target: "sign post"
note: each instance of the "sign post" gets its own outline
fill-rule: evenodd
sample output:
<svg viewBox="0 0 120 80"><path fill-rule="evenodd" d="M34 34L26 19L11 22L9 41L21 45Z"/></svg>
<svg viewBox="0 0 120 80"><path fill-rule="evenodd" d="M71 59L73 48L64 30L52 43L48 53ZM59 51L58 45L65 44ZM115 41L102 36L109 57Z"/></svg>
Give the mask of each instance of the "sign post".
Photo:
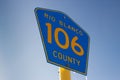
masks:
<svg viewBox="0 0 120 80"><path fill-rule="evenodd" d="M69 74L70 74L68 70L70 70L84 75L87 75L88 58L89 46L89 41L90 39L87 33L78 25L68 16L64 13L59 11L47 9L41 8L37 8L35 9L35 13L37 20L38 26L41 36L43 44L46 57L48 63L50 63L58 66L62 68L60 68L61 76L63 77L62 75L63 73L67 75L69 76ZM69 77L68 80L70 80ZM62 69L64 68L66 69ZM63 72L65 71L65 73Z"/></svg>
<svg viewBox="0 0 120 80"><path fill-rule="evenodd" d="M60 80L71 80L71 75L69 70L63 68L59 68L59 70Z"/></svg>

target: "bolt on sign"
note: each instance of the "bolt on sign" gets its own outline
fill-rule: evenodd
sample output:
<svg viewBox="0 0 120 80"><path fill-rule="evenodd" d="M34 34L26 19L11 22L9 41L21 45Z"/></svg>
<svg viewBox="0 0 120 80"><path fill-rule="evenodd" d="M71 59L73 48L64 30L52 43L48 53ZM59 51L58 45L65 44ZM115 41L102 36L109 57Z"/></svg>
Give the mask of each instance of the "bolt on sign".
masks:
<svg viewBox="0 0 120 80"><path fill-rule="evenodd" d="M87 33L78 25L68 16L64 13L59 11L47 9L41 8L36 8L35 11L35 13L37 20L38 25L42 40L46 57L48 63L50 63L58 66L61 67L77 72L84 75L87 75L88 58L89 46L89 41L90 39Z"/></svg>

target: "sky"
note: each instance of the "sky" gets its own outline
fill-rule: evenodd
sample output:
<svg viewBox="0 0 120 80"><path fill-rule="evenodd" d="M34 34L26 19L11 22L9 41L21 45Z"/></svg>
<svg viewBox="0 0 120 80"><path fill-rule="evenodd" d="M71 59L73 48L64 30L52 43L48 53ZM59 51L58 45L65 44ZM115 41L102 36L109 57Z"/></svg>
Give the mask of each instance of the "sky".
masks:
<svg viewBox="0 0 120 80"><path fill-rule="evenodd" d="M59 80L59 78L58 71L59 67L47 63L39 31L34 11L35 8L38 7L50 9L57 10L61 11L65 13L69 16L78 24L89 34L90 38L90 48L89 55L88 70L88 74L87 76L88 80L119 80L120 78L120 61L120 50L120 35L120 2L119 0L0 0L0 80L42 80L40 79L47 80ZM77 73L71 72L71 74L72 80L85 80L85 76L82 75Z"/></svg>

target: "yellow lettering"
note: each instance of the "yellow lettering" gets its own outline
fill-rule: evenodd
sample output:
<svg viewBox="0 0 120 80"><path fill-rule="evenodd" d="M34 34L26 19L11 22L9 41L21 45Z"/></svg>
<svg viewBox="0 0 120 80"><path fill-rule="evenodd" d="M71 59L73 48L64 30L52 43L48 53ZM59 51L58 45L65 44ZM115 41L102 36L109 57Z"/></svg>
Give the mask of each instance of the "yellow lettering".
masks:
<svg viewBox="0 0 120 80"><path fill-rule="evenodd" d="M63 59L66 63L67 59L67 56L63 55Z"/></svg>
<svg viewBox="0 0 120 80"><path fill-rule="evenodd" d="M47 18L47 19L52 21L53 22L57 21L56 20L54 16L51 16L46 13L44 13L44 17Z"/></svg>
<svg viewBox="0 0 120 80"><path fill-rule="evenodd" d="M57 58L57 54L56 56L57 51L54 50L53 52L53 56L56 58Z"/></svg>
<svg viewBox="0 0 120 80"><path fill-rule="evenodd" d="M78 37L76 36L72 39L71 44L71 45L73 52L76 52L74 53L80 56L83 56L84 52L83 48L82 47L82 46L75 42L78 40ZM78 51L75 49L75 45L76 46L80 48L80 51Z"/></svg>
<svg viewBox="0 0 120 80"><path fill-rule="evenodd" d="M75 65L80 66L80 60L77 59L63 54L60 52L58 52L55 50L54 49L52 55L53 53L53 57L60 59L58 60L63 60L63 61L68 63L69 64L70 63Z"/></svg>
<svg viewBox="0 0 120 80"><path fill-rule="evenodd" d="M63 22L61 21L59 21L59 23L62 27L63 26Z"/></svg>
<svg viewBox="0 0 120 80"><path fill-rule="evenodd" d="M75 58L73 58L73 62L75 65L76 61L75 63Z"/></svg>
<svg viewBox="0 0 120 80"><path fill-rule="evenodd" d="M65 49L67 49L69 46L69 38L67 34L64 30L60 28L56 28L54 35L55 35L55 40L59 47ZM59 42L58 35L59 32L62 32L65 36L66 40L65 38L66 41L64 45L63 45Z"/></svg>
<svg viewBox="0 0 120 80"><path fill-rule="evenodd" d="M79 33L82 37L83 33L80 29Z"/></svg>
<svg viewBox="0 0 120 80"><path fill-rule="evenodd" d="M69 24L66 23L60 20L59 21L59 25L63 27L68 28L70 30L71 30L77 34L80 34L78 35L83 36L83 32L77 28L75 28Z"/></svg>
<svg viewBox="0 0 120 80"><path fill-rule="evenodd" d="M62 59L62 55L59 51L58 56L59 57L57 58Z"/></svg>
<svg viewBox="0 0 120 80"><path fill-rule="evenodd" d="M76 61L78 65L79 67L80 65L80 61L76 59Z"/></svg>
<svg viewBox="0 0 120 80"><path fill-rule="evenodd" d="M68 62L72 63L72 58L68 56Z"/></svg>
<svg viewBox="0 0 120 80"><path fill-rule="evenodd" d="M44 17L48 18L48 14L46 13L44 13Z"/></svg>
<svg viewBox="0 0 120 80"><path fill-rule="evenodd" d="M52 33L51 24L50 23L46 23L46 25L48 28L48 33L47 31L48 35L48 42L51 43L52 43Z"/></svg>
<svg viewBox="0 0 120 80"><path fill-rule="evenodd" d="M71 30L75 32L77 30L73 27L71 27Z"/></svg>

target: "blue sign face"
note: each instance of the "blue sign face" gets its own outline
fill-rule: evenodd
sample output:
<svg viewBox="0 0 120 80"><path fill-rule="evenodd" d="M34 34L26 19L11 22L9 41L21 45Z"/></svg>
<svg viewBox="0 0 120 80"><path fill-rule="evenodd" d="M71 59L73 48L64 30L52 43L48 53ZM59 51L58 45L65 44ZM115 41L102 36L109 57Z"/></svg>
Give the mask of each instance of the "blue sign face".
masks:
<svg viewBox="0 0 120 80"><path fill-rule="evenodd" d="M89 38L88 34L75 23L72 19L62 12L57 11L53 10L46 9L40 8L36 8L35 11L40 32L42 39L42 43L43 41L44 48L46 55L47 62L51 63L58 66L71 70L82 74L87 75L88 56L89 42Z"/></svg>

